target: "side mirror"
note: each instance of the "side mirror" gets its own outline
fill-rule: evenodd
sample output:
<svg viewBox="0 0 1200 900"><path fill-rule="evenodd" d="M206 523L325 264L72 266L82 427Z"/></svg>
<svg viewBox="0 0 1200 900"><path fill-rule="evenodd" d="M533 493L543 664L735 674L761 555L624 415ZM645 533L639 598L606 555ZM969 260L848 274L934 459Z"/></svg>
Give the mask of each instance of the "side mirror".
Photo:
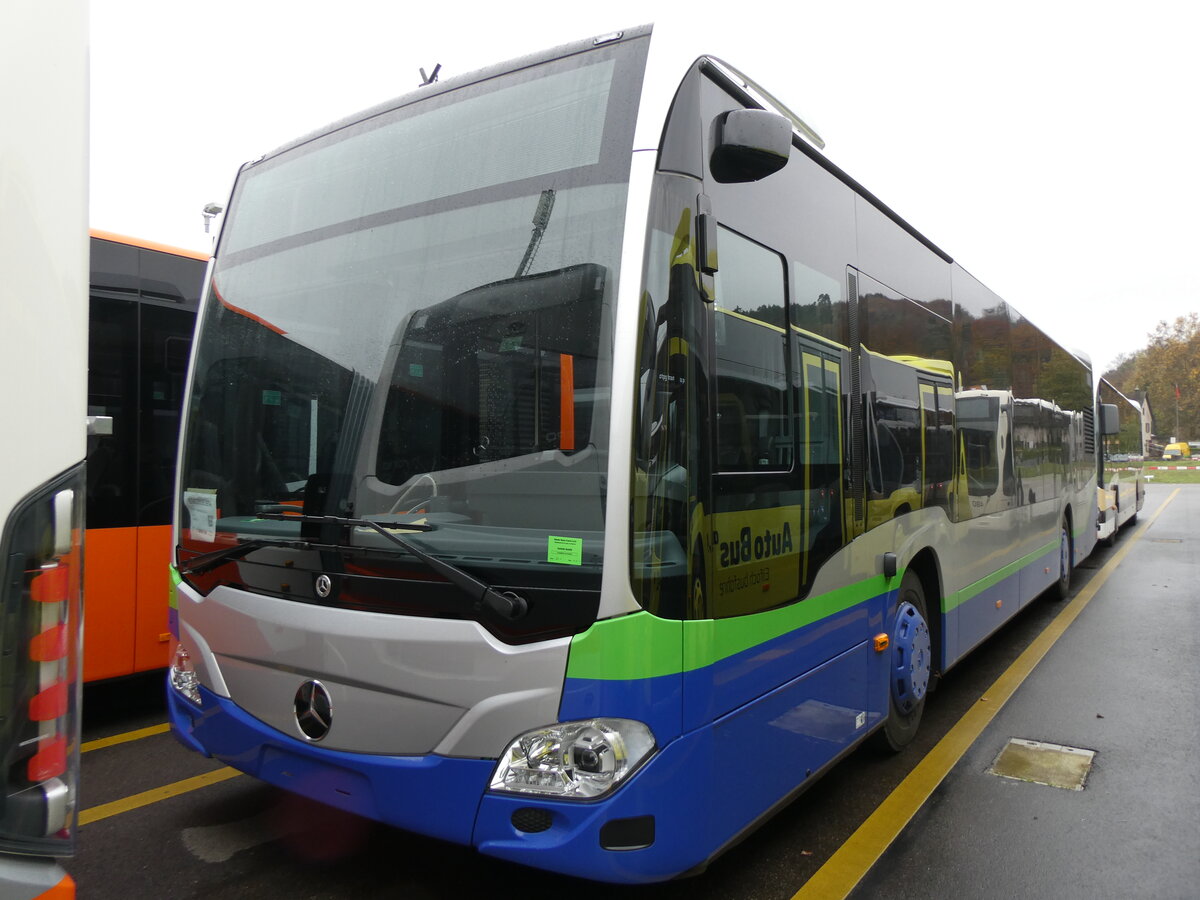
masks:
<svg viewBox="0 0 1200 900"><path fill-rule="evenodd" d="M720 183L741 183L758 181L781 169L788 161L792 143L792 122L780 114L758 109L741 109L722 113L714 119L712 130L712 151L710 157L710 168L714 178Z"/></svg>
<svg viewBox="0 0 1200 900"><path fill-rule="evenodd" d="M1114 404L1101 404L1101 431L1102 435L1106 436L1118 434L1120 430L1118 407Z"/></svg>

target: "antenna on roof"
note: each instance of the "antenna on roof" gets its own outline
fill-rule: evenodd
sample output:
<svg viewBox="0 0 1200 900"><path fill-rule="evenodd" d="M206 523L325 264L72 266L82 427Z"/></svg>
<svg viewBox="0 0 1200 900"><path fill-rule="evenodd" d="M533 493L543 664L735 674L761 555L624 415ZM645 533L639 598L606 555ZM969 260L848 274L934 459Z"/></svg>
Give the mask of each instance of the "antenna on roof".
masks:
<svg viewBox="0 0 1200 900"><path fill-rule="evenodd" d="M423 67L419 69L422 80L420 87L428 86L437 82L441 67L440 63L436 64L431 74L427 76L424 68Z"/></svg>

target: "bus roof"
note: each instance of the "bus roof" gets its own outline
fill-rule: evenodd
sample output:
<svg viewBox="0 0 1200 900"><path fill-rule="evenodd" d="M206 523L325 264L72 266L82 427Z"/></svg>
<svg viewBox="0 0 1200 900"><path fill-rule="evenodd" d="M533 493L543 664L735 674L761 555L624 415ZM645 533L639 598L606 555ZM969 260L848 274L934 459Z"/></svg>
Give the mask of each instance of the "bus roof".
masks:
<svg viewBox="0 0 1200 900"><path fill-rule="evenodd" d="M89 232L90 236L98 239L190 258L206 262L210 259L210 255L202 252L178 247L92 228Z"/></svg>

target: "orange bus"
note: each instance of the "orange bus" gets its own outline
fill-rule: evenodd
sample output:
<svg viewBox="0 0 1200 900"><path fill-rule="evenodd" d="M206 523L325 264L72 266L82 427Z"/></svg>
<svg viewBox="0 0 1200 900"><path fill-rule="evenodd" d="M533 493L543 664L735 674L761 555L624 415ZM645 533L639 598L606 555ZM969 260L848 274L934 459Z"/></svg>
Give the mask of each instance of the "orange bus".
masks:
<svg viewBox="0 0 1200 900"><path fill-rule="evenodd" d="M86 538L88 565L85 575L84 681L96 681L164 667L169 663L168 597L172 503L180 414L196 311L208 258L206 254L94 230L90 239L90 273L88 413L106 422L105 430L89 448L87 475Z"/></svg>

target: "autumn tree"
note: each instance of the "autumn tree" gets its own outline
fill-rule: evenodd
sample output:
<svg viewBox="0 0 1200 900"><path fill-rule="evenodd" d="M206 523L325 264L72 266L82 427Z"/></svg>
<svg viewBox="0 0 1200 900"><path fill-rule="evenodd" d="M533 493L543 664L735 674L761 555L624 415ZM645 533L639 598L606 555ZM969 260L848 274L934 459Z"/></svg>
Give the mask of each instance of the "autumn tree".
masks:
<svg viewBox="0 0 1200 900"><path fill-rule="evenodd" d="M1176 319L1172 324L1162 320L1150 335L1148 347L1130 356L1122 356L1114 367L1104 377L1126 395L1132 397L1140 390L1148 393L1154 417L1154 430L1161 441L1173 435L1180 440L1200 440L1200 313L1191 313Z"/></svg>

